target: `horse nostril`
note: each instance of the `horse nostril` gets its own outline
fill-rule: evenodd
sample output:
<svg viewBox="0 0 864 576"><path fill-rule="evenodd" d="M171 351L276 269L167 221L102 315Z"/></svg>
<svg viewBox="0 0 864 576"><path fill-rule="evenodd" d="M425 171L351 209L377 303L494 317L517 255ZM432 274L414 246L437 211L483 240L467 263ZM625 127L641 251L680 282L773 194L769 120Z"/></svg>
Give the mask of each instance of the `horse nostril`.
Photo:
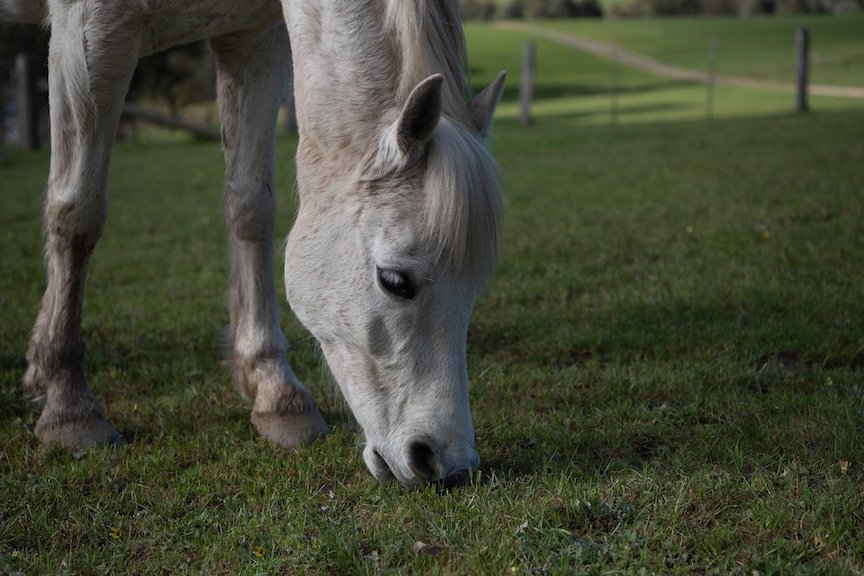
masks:
<svg viewBox="0 0 864 576"><path fill-rule="evenodd" d="M424 442L420 441L414 441L409 444L408 451L408 462L411 469L420 477L427 482L435 482L438 478L438 461L432 448Z"/></svg>
<svg viewBox="0 0 864 576"><path fill-rule="evenodd" d="M466 485L470 483L471 477L470 471L467 468L456 472L450 475L442 481L442 487L446 489L454 488Z"/></svg>

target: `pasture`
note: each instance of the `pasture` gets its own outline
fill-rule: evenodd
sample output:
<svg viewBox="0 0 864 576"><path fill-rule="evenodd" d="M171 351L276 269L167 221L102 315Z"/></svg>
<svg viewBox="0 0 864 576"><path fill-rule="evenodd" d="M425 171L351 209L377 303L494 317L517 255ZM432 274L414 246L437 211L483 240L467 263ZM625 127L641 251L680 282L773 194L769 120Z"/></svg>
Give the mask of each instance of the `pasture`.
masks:
<svg viewBox="0 0 864 576"><path fill-rule="evenodd" d="M703 121L699 100L673 101L679 90L698 90L622 69L622 79L641 100L621 100L620 124L608 127L608 64L551 44L560 56L539 69L537 125L524 130L514 122L515 81L509 87L492 142L504 182L505 230L498 268L474 310L468 345L472 407L482 465L473 485L447 493L377 485L362 463L359 430L330 382L315 344L283 304L283 326L292 344L288 359L315 396L334 434L315 445L288 454L258 437L221 361L219 331L226 323L227 256L221 204L222 161L219 146L158 133L118 144L112 162L110 216L91 268L84 320L89 379L107 414L129 441L125 446L72 455L38 446L32 430L39 413L20 390L26 344L44 286L39 208L48 164L47 153L12 155L0 165L0 571L32 573L418 573L463 574L674 573L761 574L862 573L864 566L864 457L864 102L814 99L815 114L791 116L791 97L736 89L727 112ZM468 40L478 86L502 67L517 71L520 35L471 25ZM278 236L285 238L293 217L293 137L278 142Z"/></svg>
<svg viewBox="0 0 864 576"><path fill-rule="evenodd" d="M864 77L861 73L864 61L860 48L860 39L864 33L864 15L853 14L841 17L789 16L779 18L762 17L744 18L683 18L679 19L593 21L577 20L548 22L554 28L613 43L669 63L700 70L708 70L708 39L713 35L717 43L717 73L739 75L792 83L795 78L795 30L804 26L811 32L812 44L811 63L813 67L811 82L864 87Z"/></svg>
<svg viewBox="0 0 864 576"><path fill-rule="evenodd" d="M801 17L733 19L721 18L691 18L599 21L587 19L535 22L531 24L613 44L666 63L707 72L709 37L714 36L717 44L716 73L792 84L795 77L794 31L800 26L811 30L812 44L810 81L862 87L864 64L860 38L864 37L864 18L859 16L837 17ZM600 59L531 33L509 31L470 23L466 26L476 85L486 85L502 67L508 71L507 93L499 109L499 118L518 118L517 92L520 80L523 43L530 39L536 43L535 113L539 116L564 118L581 123L611 123L612 88L616 84L617 120L627 123L706 119L706 86L656 76L621 65L616 69L610 58ZM712 117L760 116L790 111L793 101L791 94L773 90L755 90L717 84L714 89ZM817 111L861 109L862 99L810 96L810 106Z"/></svg>

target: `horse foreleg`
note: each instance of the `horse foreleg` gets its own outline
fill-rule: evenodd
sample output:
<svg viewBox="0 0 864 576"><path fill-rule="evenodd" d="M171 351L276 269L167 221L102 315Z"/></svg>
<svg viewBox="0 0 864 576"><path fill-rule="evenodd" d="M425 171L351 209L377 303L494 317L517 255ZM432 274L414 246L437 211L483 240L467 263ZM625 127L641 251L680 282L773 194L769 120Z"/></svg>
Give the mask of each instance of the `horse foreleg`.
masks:
<svg viewBox="0 0 864 576"><path fill-rule="evenodd" d="M52 157L44 213L47 286L27 352L29 364L24 384L46 400L35 428L36 436L44 443L56 443L67 449L76 450L122 439L107 419L89 387L83 370L84 346L81 331L81 316L89 259L103 229L107 213L107 176L110 153L125 94L136 60L138 40L135 34L88 21L86 11L56 3L51 15L52 34L49 55L49 77Z"/></svg>
<svg viewBox="0 0 864 576"><path fill-rule="evenodd" d="M284 25L259 30L242 32L214 39L212 45L217 58L218 90L226 171L224 197L226 222L229 230L231 269L229 308L233 341L232 371L233 379L243 395L255 399L251 419L260 433L278 445L293 447L316 439L329 431L311 396L299 382L286 360L287 341L279 326L273 274L273 243L275 212L274 179L274 149L276 117L287 82L290 50Z"/></svg>

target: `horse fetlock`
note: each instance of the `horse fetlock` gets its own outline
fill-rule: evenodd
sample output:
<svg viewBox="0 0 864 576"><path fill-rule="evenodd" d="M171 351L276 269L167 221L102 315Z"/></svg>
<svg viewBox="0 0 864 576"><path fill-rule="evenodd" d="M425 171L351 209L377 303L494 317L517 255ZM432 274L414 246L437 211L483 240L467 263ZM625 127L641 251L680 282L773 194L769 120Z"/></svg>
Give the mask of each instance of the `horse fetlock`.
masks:
<svg viewBox="0 0 864 576"><path fill-rule="evenodd" d="M251 372L249 364L237 358L231 358L224 363L230 368L232 380L241 396L246 400L252 400L256 397L257 387L257 382L251 377Z"/></svg>
<svg viewBox="0 0 864 576"><path fill-rule="evenodd" d="M276 351L259 358L236 355L229 361L232 374L232 378L241 395L248 400L255 400L256 406L264 399L274 399L291 394L295 388L302 387L288 365L281 351Z"/></svg>
<svg viewBox="0 0 864 576"><path fill-rule="evenodd" d="M27 353L28 367L23 379L24 388L42 396L47 392L48 385L52 380L56 381L83 382L86 389L86 382L82 369L84 357L84 345L79 341L69 343L65 345L54 345L46 343L34 337L29 346Z"/></svg>

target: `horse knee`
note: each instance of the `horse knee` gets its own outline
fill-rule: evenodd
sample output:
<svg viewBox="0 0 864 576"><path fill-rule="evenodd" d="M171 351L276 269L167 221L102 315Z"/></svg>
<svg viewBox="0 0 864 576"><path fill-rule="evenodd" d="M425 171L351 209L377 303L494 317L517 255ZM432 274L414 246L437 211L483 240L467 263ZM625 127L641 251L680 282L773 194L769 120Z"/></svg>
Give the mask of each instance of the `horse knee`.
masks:
<svg viewBox="0 0 864 576"><path fill-rule="evenodd" d="M103 231L106 218L107 209L105 200L101 197L98 201L87 203L68 201L49 200L45 209L45 227L48 243L55 247L69 250L84 257L89 256L93 251Z"/></svg>
<svg viewBox="0 0 864 576"><path fill-rule="evenodd" d="M225 217L229 230L237 239L245 241L272 241L275 216L275 202L271 183L266 183L262 186L237 187L231 186L226 186L225 195Z"/></svg>

